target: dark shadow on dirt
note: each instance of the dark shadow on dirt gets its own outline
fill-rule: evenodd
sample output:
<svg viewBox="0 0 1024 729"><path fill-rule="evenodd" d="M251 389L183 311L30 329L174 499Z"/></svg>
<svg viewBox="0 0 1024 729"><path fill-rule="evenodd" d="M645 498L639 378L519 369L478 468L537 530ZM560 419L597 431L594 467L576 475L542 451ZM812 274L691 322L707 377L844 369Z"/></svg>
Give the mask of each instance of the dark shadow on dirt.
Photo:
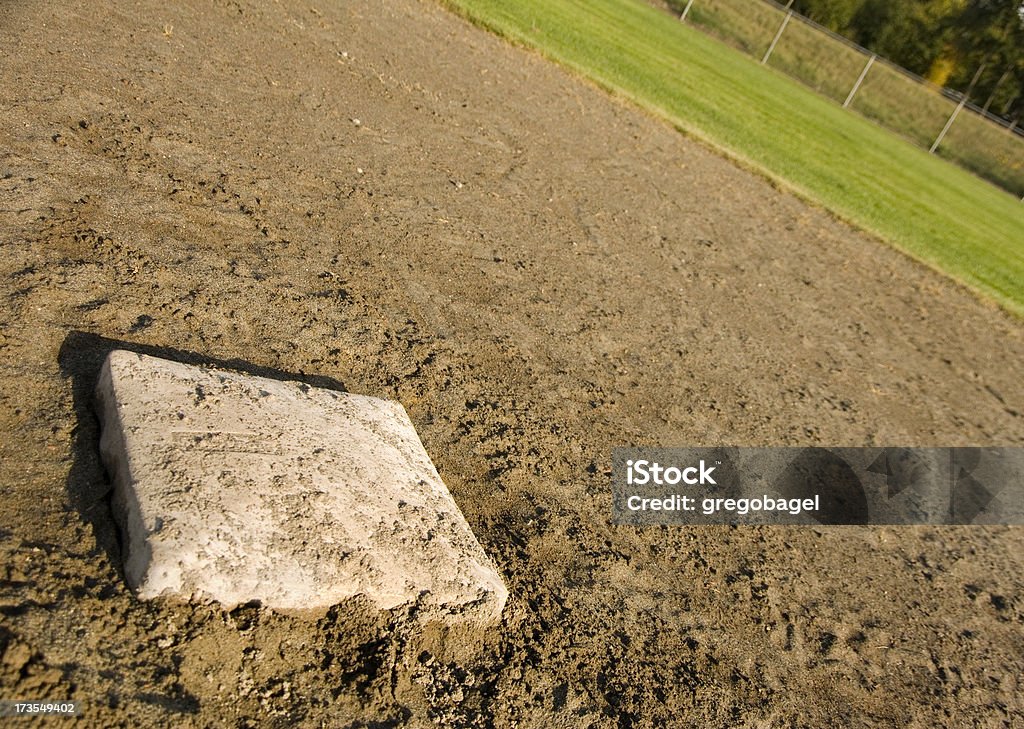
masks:
<svg viewBox="0 0 1024 729"><path fill-rule="evenodd" d="M58 357L62 375L71 379L75 415L77 422L73 444L73 461L66 484L71 504L80 514L84 522L92 526L96 540L123 577L119 534L110 509L111 483L100 459L99 446L100 426L95 407L94 390L102 364L110 351L120 349L188 364L218 368L277 380L302 382L312 386L346 392L344 384L330 377L288 372L236 359L225 360L175 348L146 345L108 338L87 332L71 331L64 339Z"/></svg>
<svg viewBox="0 0 1024 729"><path fill-rule="evenodd" d="M193 696L186 692L179 696L169 696L151 692L137 694L135 698L142 703L154 705L158 706L171 713L184 714L194 714L198 713L200 706L199 701Z"/></svg>

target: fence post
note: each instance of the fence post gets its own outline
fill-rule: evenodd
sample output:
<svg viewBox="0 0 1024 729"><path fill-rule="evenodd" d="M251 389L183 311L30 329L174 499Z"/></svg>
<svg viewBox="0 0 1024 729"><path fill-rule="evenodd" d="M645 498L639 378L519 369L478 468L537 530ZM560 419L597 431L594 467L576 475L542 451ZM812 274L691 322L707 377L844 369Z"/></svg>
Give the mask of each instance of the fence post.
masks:
<svg viewBox="0 0 1024 729"><path fill-rule="evenodd" d="M679 19L681 22L685 22L687 16L694 1L695 0L688 0L688 1Z"/></svg>
<svg viewBox="0 0 1024 729"><path fill-rule="evenodd" d="M965 94L949 118L941 131L929 150L929 153L934 153L958 115L967 102L967 97Z"/></svg>
<svg viewBox="0 0 1024 729"><path fill-rule="evenodd" d="M783 20L773 40L761 61L761 65L765 65L781 37L793 14L792 10L788 10L794 1L790 0L786 7L787 11L787 14Z"/></svg>
<svg viewBox="0 0 1024 729"><path fill-rule="evenodd" d="M1013 68L1007 68L997 82L993 88L983 108L983 112L987 112L999 88L1003 82L1009 75L1012 69Z"/></svg>
<svg viewBox="0 0 1024 729"><path fill-rule="evenodd" d="M959 103L947 121L944 127L930 148L928 153L934 153L952 125L958 115L967 102L971 91L978 80L986 65L982 63L972 80L968 88L964 93Z"/></svg>
<svg viewBox="0 0 1024 729"><path fill-rule="evenodd" d="M866 64L850 92L843 105L843 109L849 106L875 60L877 56L872 54Z"/></svg>

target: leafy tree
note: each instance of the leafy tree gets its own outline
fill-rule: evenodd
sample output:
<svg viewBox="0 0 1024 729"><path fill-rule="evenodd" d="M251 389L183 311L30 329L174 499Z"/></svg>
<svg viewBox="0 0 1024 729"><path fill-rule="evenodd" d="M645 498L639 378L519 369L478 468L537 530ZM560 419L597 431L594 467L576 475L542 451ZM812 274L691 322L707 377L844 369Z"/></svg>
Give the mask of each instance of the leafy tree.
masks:
<svg viewBox="0 0 1024 729"><path fill-rule="evenodd" d="M973 99L983 103L995 112L1019 119L1024 108L1024 0L971 0L949 24L951 47L950 51L957 58L957 66L950 78L950 86L962 89L966 88L976 70L984 67L972 95Z"/></svg>
<svg viewBox="0 0 1024 729"><path fill-rule="evenodd" d="M948 19L959 11L961 3L956 0L865 0L852 20L852 26L855 32L854 40L878 54L920 75L928 74L936 59L940 58L949 45L949 38L952 31Z"/></svg>
<svg viewBox="0 0 1024 729"><path fill-rule="evenodd" d="M851 29L851 22L865 0L795 0L793 9L821 25L841 34L849 36Z"/></svg>

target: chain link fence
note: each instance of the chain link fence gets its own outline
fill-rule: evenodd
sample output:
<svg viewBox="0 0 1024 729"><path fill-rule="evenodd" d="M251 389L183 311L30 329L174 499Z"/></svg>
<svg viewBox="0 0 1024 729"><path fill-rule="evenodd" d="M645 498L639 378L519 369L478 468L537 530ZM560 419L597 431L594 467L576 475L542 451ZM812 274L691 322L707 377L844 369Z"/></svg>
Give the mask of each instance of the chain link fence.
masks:
<svg viewBox="0 0 1024 729"><path fill-rule="evenodd" d="M1024 199L1024 137L1021 129L974 105L963 94L939 87L884 59L771 0L675 0L683 20L796 79L825 96L917 144L961 166Z"/></svg>

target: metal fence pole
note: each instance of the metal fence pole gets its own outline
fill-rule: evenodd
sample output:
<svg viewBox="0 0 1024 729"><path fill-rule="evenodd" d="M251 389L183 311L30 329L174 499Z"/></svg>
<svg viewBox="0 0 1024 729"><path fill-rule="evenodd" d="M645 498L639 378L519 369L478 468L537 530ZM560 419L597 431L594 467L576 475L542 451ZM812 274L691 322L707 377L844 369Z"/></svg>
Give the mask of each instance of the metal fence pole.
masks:
<svg viewBox="0 0 1024 729"><path fill-rule="evenodd" d="M846 109L850 104L865 78L869 70L877 57L875 54L872 54L866 64L850 92L843 105Z"/></svg>
<svg viewBox="0 0 1024 729"><path fill-rule="evenodd" d="M965 94L960 102L954 110L936 139L929 150L930 153L934 153L950 128L958 115L965 105L967 101L967 97Z"/></svg>
<svg viewBox="0 0 1024 729"><path fill-rule="evenodd" d="M1003 82L1009 75L1012 69L1008 68L999 79L993 88L983 108L983 112L987 112L991 104L994 99L999 88Z"/></svg>
<svg viewBox="0 0 1024 729"><path fill-rule="evenodd" d="M761 65L765 65L774 50L793 14L792 10L788 10L794 0L790 0L786 7L787 7L788 11L773 40L761 61Z"/></svg>
<svg viewBox="0 0 1024 729"><path fill-rule="evenodd" d="M986 65L982 64L979 68L957 106L929 150L929 153L934 153L952 125L956 118L967 102L970 94Z"/></svg>
<svg viewBox="0 0 1024 729"><path fill-rule="evenodd" d="M694 0L688 0L686 5L679 18L680 22L684 22L689 12Z"/></svg>

